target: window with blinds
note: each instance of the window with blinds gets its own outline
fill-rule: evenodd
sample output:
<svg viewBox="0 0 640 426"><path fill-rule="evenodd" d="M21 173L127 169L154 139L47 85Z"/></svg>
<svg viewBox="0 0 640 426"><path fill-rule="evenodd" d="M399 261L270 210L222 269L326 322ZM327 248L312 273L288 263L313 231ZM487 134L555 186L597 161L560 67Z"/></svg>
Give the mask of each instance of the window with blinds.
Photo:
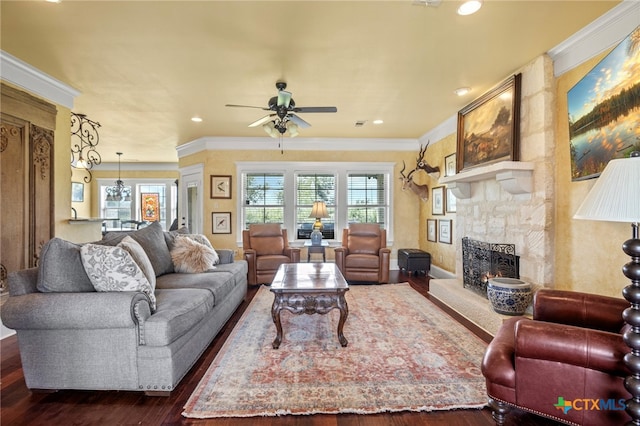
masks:
<svg viewBox="0 0 640 426"><path fill-rule="evenodd" d="M310 235L313 229L315 218L309 217L314 201L324 201L330 218L322 218L321 221L323 225L322 233L324 238L329 239L334 239L335 231L336 180L336 176L332 174L306 173L300 173L296 175L296 198L295 196L296 209L295 213L296 221L297 239L310 239Z"/></svg>
<svg viewBox="0 0 640 426"><path fill-rule="evenodd" d="M377 223L383 226L386 222L387 213L389 208L387 193L387 180L385 174L377 173L350 173L347 177L347 211L348 223Z"/></svg>
<svg viewBox="0 0 640 426"><path fill-rule="evenodd" d="M392 179L395 163L325 162L237 162L238 178L242 185L242 195L237 199L238 217L237 221L239 229L247 229L251 223L279 223L288 231L288 238L301 242L309 239L316 219L310 216L314 202L321 201L325 203L329 217L320 219L323 225L323 238L327 240L340 240L343 230L353 223L377 223L387 230L388 241L393 241L393 211L390 206L393 199L393 190Z"/></svg>
<svg viewBox="0 0 640 426"><path fill-rule="evenodd" d="M281 173L247 173L243 175L244 202L243 211L244 225L246 230L251 223L278 223L283 224L284 220L284 175Z"/></svg>

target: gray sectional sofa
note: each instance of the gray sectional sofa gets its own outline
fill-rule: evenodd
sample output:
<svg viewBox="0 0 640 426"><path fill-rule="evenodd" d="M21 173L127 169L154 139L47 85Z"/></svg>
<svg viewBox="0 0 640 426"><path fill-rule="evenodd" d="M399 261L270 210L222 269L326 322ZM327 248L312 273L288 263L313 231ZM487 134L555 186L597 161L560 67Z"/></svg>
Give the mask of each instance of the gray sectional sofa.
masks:
<svg viewBox="0 0 640 426"><path fill-rule="evenodd" d="M151 395L168 395L193 365L244 299L247 291L247 266L245 260L234 261L232 250L216 250L220 260L214 269L200 273L173 273L171 246L176 233L163 232L159 224L155 224L127 234L141 245L148 256L155 273L155 310L148 294L140 291L95 291L83 267L81 246L56 238L48 242L42 250L39 267L11 273L8 278L10 296L4 305L1 314L3 324L16 330L26 384L31 389L54 390L66 389L143 391ZM126 234L109 235L95 245L117 246Z"/></svg>

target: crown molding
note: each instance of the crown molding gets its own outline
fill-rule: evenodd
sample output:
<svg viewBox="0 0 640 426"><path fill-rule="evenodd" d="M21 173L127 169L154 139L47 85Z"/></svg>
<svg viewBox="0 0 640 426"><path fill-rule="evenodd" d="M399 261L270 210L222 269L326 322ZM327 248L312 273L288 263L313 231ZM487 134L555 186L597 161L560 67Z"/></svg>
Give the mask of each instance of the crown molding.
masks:
<svg viewBox="0 0 640 426"><path fill-rule="evenodd" d="M74 100L81 92L62 82L46 74L32 66L0 49L0 78L5 81L43 98L49 101L63 106L72 109Z"/></svg>
<svg viewBox="0 0 640 426"><path fill-rule="evenodd" d="M176 147L179 159L199 152L213 150L263 150L310 151L415 151L419 144L417 139L371 139L349 138L288 138L276 139L268 137L204 137L183 144Z"/></svg>
<svg viewBox="0 0 640 426"><path fill-rule="evenodd" d="M616 45L635 29L640 21L640 0L625 0L558 45L547 52L553 61L554 67L554 75L557 77L574 68L580 64Z"/></svg>
<svg viewBox="0 0 640 426"><path fill-rule="evenodd" d="M418 140L420 144L436 143L442 140L446 137L457 132L457 114L453 115L420 137Z"/></svg>

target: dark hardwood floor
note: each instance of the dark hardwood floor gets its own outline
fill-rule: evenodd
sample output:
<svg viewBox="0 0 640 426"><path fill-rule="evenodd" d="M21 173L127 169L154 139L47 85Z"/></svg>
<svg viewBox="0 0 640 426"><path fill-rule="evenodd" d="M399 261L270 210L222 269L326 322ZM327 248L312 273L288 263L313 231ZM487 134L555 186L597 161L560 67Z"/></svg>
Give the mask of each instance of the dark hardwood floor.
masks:
<svg viewBox="0 0 640 426"><path fill-rule="evenodd" d="M330 426L384 426L388 425L403 426L437 425L441 426L494 425L489 409L475 410L459 410L423 413L404 412L369 415L352 414L216 419L199 420L181 417L183 406L197 385L256 292L258 287L250 287L247 298L202 356L169 397L150 397L138 392L94 391L62 391L51 393L32 392L25 386L16 335L0 340L1 359L0 424L6 425L190 425L232 426L303 425ZM557 423L514 409L507 418L507 426L553 425ZM410 276L397 271L391 271L391 282L409 282L418 291L428 298L428 279L424 275ZM488 342L490 338L457 315L451 315Z"/></svg>

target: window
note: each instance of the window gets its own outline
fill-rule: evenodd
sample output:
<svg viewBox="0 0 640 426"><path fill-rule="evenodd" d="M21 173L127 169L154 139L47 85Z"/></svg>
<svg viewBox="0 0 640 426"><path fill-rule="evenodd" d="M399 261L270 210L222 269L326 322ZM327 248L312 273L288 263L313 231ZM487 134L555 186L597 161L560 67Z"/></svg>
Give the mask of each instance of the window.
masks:
<svg viewBox="0 0 640 426"><path fill-rule="evenodd" d="M348 175L347 180L347 211L348 223L377 223L384 227L386 220L388 205L386 194L387 183L385 175L380 173L375 174L369 173L353 173Z"/></svg>
<svg viewBox="0 0 640 426"><path fill-rule="evenodd" d="M130 197L125 197L120 201L107 200L107 195L106 188L112 186L115 181L108 179L99 179L98 182L100 198L99 201L100 217L105 218L104 224L107 230L119 230L124 228L128 220L142 221L141 202L141 194L152 193L158 194L159 208L159 221L164 229L168 229L171 223L177 216L177 192L175 184L175 180L157 179L147 179L143 180L127 179L124 186L130 190Z"/></svg>
<svg viewBox="0 0 640 426"><path fill-rule="evenodd" d="M322 232L323 238L334 239L335 220L336 178L335 174L299 173L296 177L296 227L298 239L309 239L316 219L309 216L311 212L312 206L315 201L324 201L326 205L329 218L321 219L323 226Z"/></svg>
<svg viewBox="0 0 640 426"><path fill-rule="evenodd" d="M248 173L243 176L243 196L244 202L243 211L244 225L243 229L248 229L249 224L256 223L278 223L283 224L284 220L284 175L280 173Z"/></svg>
<svg viewBox="0 0 640 426"><path fill-rule="evenodd" d="M393 220L391 207L393 198L391 179L395 163L301 162L237 162L238 181L242 182L241 195L238 200L238 211L237 226L241 229L247 229L250 223L280 223L288 232L289 238L300 240L309 239L315 219L309 216L314 201L325 201L330 218L322 218L324 239L338 239L350 223L365 222L375 222L386 229L389 245L393 242Z"/></svg>

